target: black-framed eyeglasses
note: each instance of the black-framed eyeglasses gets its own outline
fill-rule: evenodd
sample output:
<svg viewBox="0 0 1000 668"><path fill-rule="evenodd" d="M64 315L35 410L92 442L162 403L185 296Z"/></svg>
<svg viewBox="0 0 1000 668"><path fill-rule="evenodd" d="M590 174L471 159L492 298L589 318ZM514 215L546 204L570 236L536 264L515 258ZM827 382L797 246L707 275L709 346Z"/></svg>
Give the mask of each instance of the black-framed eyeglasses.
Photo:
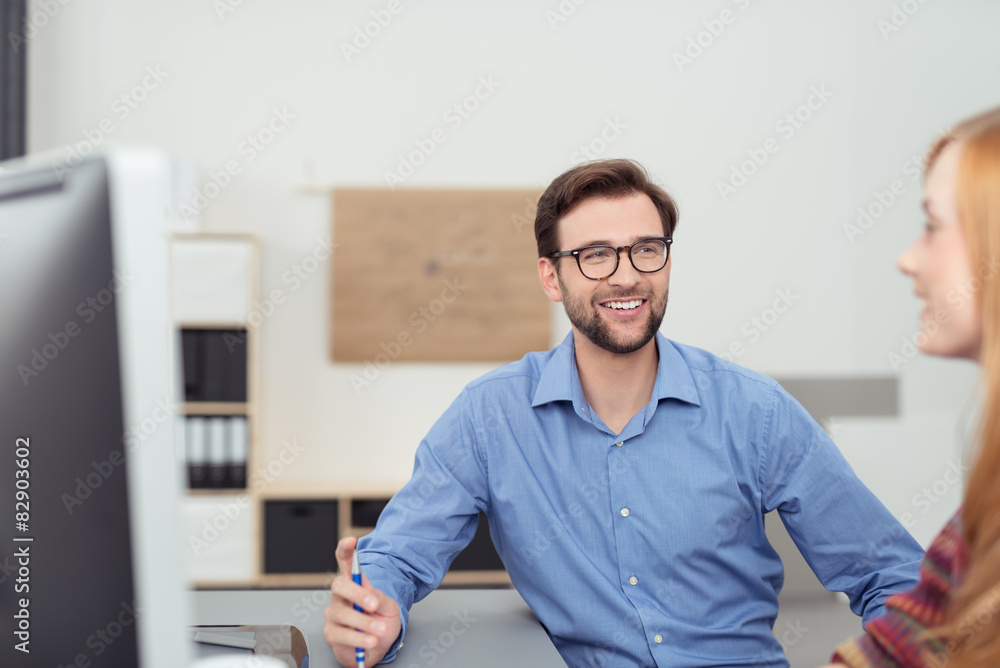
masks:
<svg viewBox="0 0 1000 668"><path fill-rule="evenodd" d="M652 237L639 240L630 245L616 247L604 245L593 245L567 251L552 253L546 257L553 258L572 256L576 258L579 269L586 278L593 280L605 280L616 272L619 266L621 251L627 249L630 261L635 269L642 273L654 273L664 268L668 260L672 237Z"/></svg>

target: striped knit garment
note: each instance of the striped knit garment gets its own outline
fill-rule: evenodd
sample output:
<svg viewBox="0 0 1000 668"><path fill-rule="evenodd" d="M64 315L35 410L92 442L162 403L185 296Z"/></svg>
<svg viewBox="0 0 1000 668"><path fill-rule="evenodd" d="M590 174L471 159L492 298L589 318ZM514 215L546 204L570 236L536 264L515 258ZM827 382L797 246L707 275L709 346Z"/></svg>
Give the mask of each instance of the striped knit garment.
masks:
<svg viewBox="0 0 1000 668"><path fill-rule="evenodd" d="M943 644L939 641L918 639L918 635L924 630L937 627L943 623L952 590L959 585L966 567L960 515L960 509L935 539L927 551L920 570L920 579L915 589L893 595L887 600L884 614L865 625L866 634L838 645L832 661L856 668L935 668L946 664Z"/></svg>

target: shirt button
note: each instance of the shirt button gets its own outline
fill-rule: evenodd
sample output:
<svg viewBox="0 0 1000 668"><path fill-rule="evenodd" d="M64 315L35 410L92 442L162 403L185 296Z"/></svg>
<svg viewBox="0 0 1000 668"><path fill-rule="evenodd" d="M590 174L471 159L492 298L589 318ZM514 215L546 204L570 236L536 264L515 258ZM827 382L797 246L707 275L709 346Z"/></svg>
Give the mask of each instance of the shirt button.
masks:
<svg viewBox="0 0 1000 668"><path fill-rule="evenodd" d="M629 583L632 585L637 585L638 581L638 577L633 576L629 578Z"/></svg>
<svg viewBox="0 0 1000 668"><path fill-rule="evenodd" d="M654 642L658 644L662 643L662 637L659 633L654 636Z"/></svg>
<svg viewBox="0 0 1000 668"><path fill-rule="evenodd" d="M616 448L617 447L621 447L623 446L623 442L617 442L619 443L615 443Z"/></svg>
<svg viewBox="0 0 1000 668"><path fill-rule="evenodd" d="M629 509L626 507L621 509L620 514L624 517L628 517L630 513Z"/></svg>

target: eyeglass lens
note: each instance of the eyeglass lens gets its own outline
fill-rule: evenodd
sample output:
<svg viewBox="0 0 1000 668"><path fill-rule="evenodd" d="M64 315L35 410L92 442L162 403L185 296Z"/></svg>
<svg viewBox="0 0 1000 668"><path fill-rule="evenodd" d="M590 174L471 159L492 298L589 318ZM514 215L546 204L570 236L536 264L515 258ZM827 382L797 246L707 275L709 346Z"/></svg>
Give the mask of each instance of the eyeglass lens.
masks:
<svg viewBox="0 0 1000 668"><path fill-rule="evenodd" d="M612 274L616 269L618 260L616 251L613 247L605 246L597 246L583 249L579 254L579 265L586 277L593 278L603 278ZM666 265L667 251L667 245L663 240L653 239L638 242L630 247L629 254L633 266L639 271L648 273L660 270Z"/></svg>

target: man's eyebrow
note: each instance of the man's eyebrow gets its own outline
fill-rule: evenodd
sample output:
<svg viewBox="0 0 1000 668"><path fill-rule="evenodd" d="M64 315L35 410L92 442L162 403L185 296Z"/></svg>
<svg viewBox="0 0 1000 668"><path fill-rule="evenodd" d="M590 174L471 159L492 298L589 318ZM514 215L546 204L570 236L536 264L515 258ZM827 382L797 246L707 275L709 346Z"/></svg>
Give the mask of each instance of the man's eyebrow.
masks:
<svg viewBox="0 0 1000 668"><path fill-rule="evenodd" d="M615 247L617 245L606 239L599 239L586 242L581 244L578 248L593 246L608 246ZM638 241L646 239L655 238L661 235L650 235L642 234L642 235L634 235L628 243L629 245Z"/></svg>

